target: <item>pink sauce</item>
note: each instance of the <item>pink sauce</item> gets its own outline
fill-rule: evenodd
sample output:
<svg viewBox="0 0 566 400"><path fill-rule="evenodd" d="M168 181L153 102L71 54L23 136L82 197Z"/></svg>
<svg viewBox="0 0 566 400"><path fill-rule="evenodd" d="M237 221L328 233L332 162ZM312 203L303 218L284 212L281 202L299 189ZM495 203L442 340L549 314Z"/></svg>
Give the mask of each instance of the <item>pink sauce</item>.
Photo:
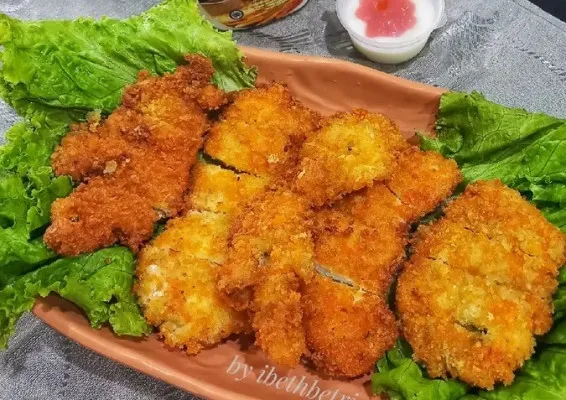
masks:
<svg viewBox="0 0 566 400"><path fill-rule="evenodd" d="M366 23L366 36L370 38L379 37L398 37L412 28L416 25L415 6L412 0L360 0L360 5L356 12L358 18Z"/></svg>

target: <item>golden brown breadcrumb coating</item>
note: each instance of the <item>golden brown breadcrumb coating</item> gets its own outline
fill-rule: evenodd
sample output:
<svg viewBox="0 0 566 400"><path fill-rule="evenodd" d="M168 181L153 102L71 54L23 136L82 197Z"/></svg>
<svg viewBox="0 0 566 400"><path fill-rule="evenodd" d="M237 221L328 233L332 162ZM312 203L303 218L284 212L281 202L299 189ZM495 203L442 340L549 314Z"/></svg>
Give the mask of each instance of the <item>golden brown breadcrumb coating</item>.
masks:
<svg viewBox="0 0 566 400"><path fill-rule="evenodd" d="M60 254L69 256L91 251L120 242L137 252L143 242L151 237L153 223L163 217L176 216L183 207L183 195L188 186L189 172L208 126L207 110L216 109L226 101L224 94L209 83L214 72L211 62L202 56L186 56L187 65L178 67L175 73L159 77L150 77L148 73L142 72L137 83L125 89L121 106L102 122L96 117L86 123L75 125L51 157L56 175L70 175L74 180L83 182L69 197L57 200L53 205L52 222L44 237L46 243Z"/></svg>
<svg viewBox="0 0 566 400"><path fill-rule="evenodd" d="M165 230L157 239L143 250L138 258L136 291L148 322L158 327L160 334L168 345L175 347L183 347L191 354L197 354L201 349L213 346L231 334L250 329L247 313L234 311L217 292L216 283L219 266L224 263L228 252L228 236L233 220L243 208L245 203L263 190L267 180L244 174L239 174L210 164L198 163L192 169L188 205L189 211L183 216L169 221Z"/></svg>
<svg viewBox="0 0 566 400"><path fill-rule="evenodd" d="M552 325L552 296L557 286L558 269L564 262L565 241L561 232L549 223L535 207L522 198L518 192L508 188L498 181L472 183L462 195L446 208L444 218L419 230L411 258L400 277L397 289L397 306L400 314L404 335L414 350L415 359L425 364L430 377L450 376L458 378L474 386L491 389L497 383L510 384L514 377L514 373L532 354L535 342L533 336L546 333Z"/></svg>
<svg viewBox="0 0 566 400"><path fill-rule="evenodd" d="M461 175L455 162L444 158L436 153L422 152L415 148L410 148L399 157L398 164L389 180L346 197L330 207L319 210L316 220L316 260L320 265L325 266L334 274L348 277L352 282L366 290L378 293L385 292L391 283L392 278L404 255L404 248L407 244L409 223L414 222L436 208L443 200L449 196L461 180Z"/></svg>
<svg viewBox="0 0 566 400"><path fill-rule="evenodd" d="M556 265L564 262L564 236L557 227L549 223L536 207L523 199L519 193L509 188L499 181L493 181L481 181L469 186L461 200L452 204L445 212L448 218L466 223L469 228L476 232L485 234L508 245L512 246L517 251L532 257L541 257L547 264L543 267L549 275L556 276Z"/></svg>
<svg viewBox="0 0 566 400"><path fill-rule="evenodd" d="M205 144L205 153L240 171L263 177L288 179L294 170L299 151L308 134L318 127L320 117L317 113L305 107L291 95L287 87L279 82L240 92L233 103L223 113L221 119L211 130Z"/></svg>
<svg viewBox="0 0 566 400"><path fill-rule="evenodd" d="M390 225L395 218L400 225L413 223L434 210L450 195L462 180L462 175L454 161L445 158L434 152L423 152L413 147L402 153L398 160L398 165L388 180L363 190L359 193L348 197L335 206L342 210L346 210L357 220L369 226L375 226Z"/></svg>
<svg viewBox="0 0 566 400"><path fill-rule="evenodd" d="M318 370L331 376L352 378L371 371L375 362L393 345L397 335L395 319L387 304L387 292L405 255L405 248L408 238L408 232L404 225L397 224L394 216L389 223L371 227L359 222L346 213L338 210L324 210L317 213L315 235L315 263L341 282L337 283L319 275L314 280L305 284L303 300L305 332L310 355ZM344 281L352 285L347 287Z"/></svg>
<svg viewBox="0 0 566 400"><path fill-rule="evenodd" d="M329 278L318 275L306 286L303 295L304 313L310 317L304 319L307 342L310 349L317 349L310 357L318 370L330 376L353 377L362 375L372 370L376 361L389 349L393 346L398 335L398 330L394 315L388 308L383 296L374 295L333 281Z"/></svg>
<svg viewBox="0 0 566 400"><path fill-rule="evenodd" d="M367 327L359 321L371 321L392 318L386 299L387 292L404 258L410 224L432 211L447 197L462 179L455 163L433 153L425 153L415 148L408 148L399 156L398 163L388 180L345 197L331 206L318 210L315 221L315 262L334 276L351 283L355 288L341 288L334 283L324 285L324 290L312 283L306 284L306 291L312 294L304 311L304 320L307 327L306 336L311 356L319 369L332 376L353 377L370 371L375 361L384 355L396 337L396 329L385 323L379 336L364 337L360 334L347 337L348 343L344 344L344 328L338 330L338 324L348 327ZM339 298L340 308L336 306L328 309L327 298ZM366 355L348 358L349 348L356 349ZM360 306L352 300L355 292L364 300ZM315 301L318 295L321 300Z"/></svg>
<svg viewBox="0 0 566 400"><path fill-rule="evenodd" d="M404 257L404 251L408 238L406 230L398 229L394 224L384 225L377 228L369 227L335 211L331 211L331 217L326 213L318 213L317 218L317 228L315 232L315 245L316 263L336 276L344 277L356 286L381 296L386 293L393 280L393 276Z"/></svg>
<svg viewBox="0 0 566 400"><path fill-rule="evenodd" d="M531 313L523 292L479 276L475 276L463 269L455 268L438 260L419 257L412 261L400 278L397 290L397 302L403 327L403 334L413 348L415 359L426 364L428 374L432 377L449 376L456 377L474 386L490 388L497 382L510 383L513 379L513 371L521 366L532 354L535 342L532 333Z"/></svg>
<svg viewBox="0 0 566 400"><path fill-rule="evenodd" d="M241 332L247 328L247 316L230 308L218 294L216 290L216 274L220 263L224 261L230 224L228 216L216 213L191 211L186 216L170 221L165 231L141 251L137 261L137 282L134 289L139 299L145 318L150 324L158 327L160 335L168 346L183 348L190 354L195 354L205 348L213 346L233 333Z"/></svg>
<svg viewBox="0 0 566 400"><path fill-rule="evenodd" d="M305 351L304 333L297 323L299 285L310 280L313 274L313 258L314 252L310 229L311 212L307 200L289 191L279 189L274 191L269 191L251 200L236 220L232 228L227 262L219 269L218 289L231 306L238 310L251 310L253 328L258 335L257 343L261 348L273 361L286 366L295 366ZM287 344L284 350L280 342L284 337ZM281 322L276 325L272 321ZM284 322L282 316L287 318Z"/></svg>
<svg viewBox="0 0 566 400"><path fill-rule="evenodd" d="M347 194L372 185L374 181L388 179L395 168L398 153L409 146L394 123L385 116L362 110L356 110L349 113L339 113L323 121L321 129L306 140L300 154L300 163L295 183L295 190L305 196L317 207L334 202Z"/></svg>
<svg viewBox="0 0 566 400"><path fill-rule="evenodd" d="M384 183L387 187L399 200L405 206L404 219L409 223L415 222L438 207L442 201L449 197L463 178L455 160L445 158L436 152L425 152L413 147L403 153L399 159L398 166L394 171L390 179Z"/></svg>
<svg viewBox="0 0 566 400"><path fill-rule="evenodd" d="M282 365L295 366L306 351L300 304L300 284L313 275L313 251L310 230L310 215L309 204L296 194L279 189L258 196L243 210L233 227L228 261L220 270L218 287L231 305L239 310L248 310L256 336L256 343L274 361ZM205 153L234 169L248 173L237 177L244 179L237 181L225 171L200 171L195 178L201 181L214 179L217 185L229 186L229 198L218 199L193 190L189 197L189 202L203 207L232 208L232 201L251 192L260 193L269 181L285 185L294 177L300 149L307 136L318 128L320 116L297 101L283 84L275 83L241 92L223 113L220 121L212 129L205 144ZM251 174L261 178L251 178Z"/></svg>
<svg viewBox="0 0 566 400"><path fill-rule="evenodd" d="M546 312L541 311L534 315L535 328L533 333L540 335L547 332L552 324L551 316L552 310L551 299L556 287L557 268L564 264L564 236L557 227L549 223L534 205L525 201L519 193L508 188L499 181L486 181L469 186L462 201L456 202L446 210L447 218L462 224L475 233L482 234L499 243L506 248L511 248L515 256L521 258L520 264L513 264L511 269L500 271L489 270L489 275L498 274L497 279L512 279L508 283L520 289L533 292L533 300L542 303ZM503 269L504 265L498 265L497 269Z"/></svg>
<svg viewBox="0 0 566 400"><path fill-rule="evenodd" d="M252 327L255 333L256 345L264 351L268 358L283 366L294 367L298 364L300 356L306 353L307 349L305 339L301 301L300 278L292 272L270 275L265 278L260 285L256 286L251 312L253 316L252 321Z"/></svg>
<svg viewBox="0 0 566 400"><path fill-rule="evenodd" d="M238 214L248 200L264 191L268 183L267 179L243 173L239 174L212 164L198 163L193 167L191 174L191 180L187 198L187 208L192 209L224 213L231 216Z"/></svg>

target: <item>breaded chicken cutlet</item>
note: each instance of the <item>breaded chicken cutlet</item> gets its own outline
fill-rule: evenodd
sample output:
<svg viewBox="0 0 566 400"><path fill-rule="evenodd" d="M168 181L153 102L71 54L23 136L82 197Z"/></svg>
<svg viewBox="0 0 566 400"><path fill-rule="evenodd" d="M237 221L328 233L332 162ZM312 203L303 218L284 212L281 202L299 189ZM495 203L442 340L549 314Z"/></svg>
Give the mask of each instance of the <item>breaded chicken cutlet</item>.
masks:
<svg viewBox="0 0 566 400"><path fill-rule="evenodd" d="M316 206L330 204L347 194L372 185L374 181L386 180L394 170L398 154L409 147L396 125L388 117L363 110L355 110L349 113L338 113L324 120L321 129L310 136L305 142L300 153L300 161L293 189L308 198Z"/></svg>
<svg viewBox="0 0 566 400"><path fill-rule="evenodd" d="M284 247L284 236L291 223L278 225L279 221L275 221L274 230L269 233L269 238L262 237L262 232L252 232L259 237L241 237L237 235L248 228L245 216L236 218L242 212L249 213L248 217L255 215L244 206L255 196L260 196L253 204L261 204L267 195L262 195L270 182L282 182L286 180L295 164L299 149L307 134L316 128L320 117L300 104L283 85L273 84L241 92L236 97L234 103L228 106L209 134L205 148L207 155L223 163L227 168L216 165L199 163L193 168L186 200L186 209L225 215L230 220L228 232L236 217L232 237L238 237L229 242L241 251L246 251L241 245L248 240L256 240L260 247L271 240L265 254L273 253L272 258L278 263L288 257L288 265L276 264L283 268L297 265L300 274L312 275L312 260L307 271L300 270L305 261L280 253L290 249ZM211 346L235 330L230 327L241 327L241 315L251 315L258 343L277 359L291 346L293 353L303 354L305 348L301 322L301 314L296 312L299 306L298 287L300 280L287 270L283 271L273 267L269 279L264 279L254 289L253 296L245 306L239 307L233 304L234 299L220 290L218 299L213 296L215 306L211 313L225 315L231 304L237 317L233 325L227 325L230 320L224 318L221 325L218 318L211 317L209 329L219 333L212 337L202 337L201 331L194 331L191 340L200 340ZM272 205L284 215L287 205L289 214L294 219L298 201L289 193L265 209L262 218L268 218ZM220 273L234 267L231 258L227 265L221 266L224 262L209 265L208 273L200 272L208 278L200 284L210 291L215 284L208 274L214 269ZM177 225L168 228L166 232L173 229L167 241L184 232L176 226L194 229L192 234L199 235L193 222L181 216ZM295 241L295 245L306 239L308 252L310 242L309 229L298 224L301 233L308 233ZM181 342L169 339L170 344L192 346L186 334ZM181 310L168 310L169 319L175 318L186 309L181 306ZM138 271L146 270L148 262L138 265ZM158 276L159 280L167 280L170 274ZM185 267L190 272L193 268L189 262ZM155 246L161 247L167 244L160 241ZM145 273L141 282L150 280ZM180 252L195 251L187 247ZM161 333L171 338L170 332ZM288 325L295 329L285 330ZM202 270L199 264L193 267ZM256 253L245 256L255 257ZM305 205L303 212L309 211ZM226 246L226 254L231 254ZM206 326L203 318L202 326Z"/></svg>
<svg viewBox="0 0 566 400"><path fill-rule="evenodd" d="M432 211L451 195L462 179L456 163L433 152L423 152L412 146L398 157L396 167L388 180L376 183L372 186L348 196L329 207L318 210L316 224L317 262L323 266L328 266L333 274L348 277L358 286L375 293L382 293L390 286L391 278L404 255L404 249L407 244L410 225Z"/></svg>
<svg viewBox="0 0 566 400"><path fill-rule="evenodd" d="M308 202L303 198L287 190L280 189L268 191L249 202L232 227L227 262L219 269L218 290L232 307L238 310L249 310L252 321L252 326L256 335L256 344L266 353L269 358L281 365L292 367L297 365L302 355L306 352L300 295L300 286L312 279L314 250L311 236L310 223L312 216Z"/></svg>
<svg viewBox="0 0 566 400"><path fill-rule="evenodd" d="M288 180L293 173L302 144L310 133L318 128L320 117L317 113L305 107L291 95L287 87L279 83L267 85L240 92L233 103L222 113L221 120L212 128L204 147L206 154L240 171L267 178Z"/></svg>
<svg viewBox="0 0 566 400"><path fill-rule="evenodd" d="M535 344L534 335L542 335L550 329L552 322L552 296L557 287L558 270L565 261L565 240L563 234L546 220L536 208L521 197L519 193L496 181L470 184L464 194L446 208L444 218L419 230L410 261L406 265L398 283L396 300L404 335L413 349L415 360L424 363L431 377L455 377L473 386L490 389L497 383L510 384L514 377L514 373L532 354Z"/></svg>
<svg viewBox="0 0 566 400"><path fill-rule="evenodd" d="M137 262L135 290L148 323L157 327L168 346L184 348L189 354L196 354L201 350L215 345L232 334L249 330L248 314L231 309L216 289L217 272L225 261L228 250L228 237L233 220L252 197L263 191L266 181L250 175L236 173L211 164L197 163L191 173L190 191L187 200L189 210L186 215L170 221L165 231L141 252Z"/></svg>
<svg viewBox="0 0 566 400"><path fill-rule="evenodd" d="M404 258L404 251L408 241L408 231L400 228L393 223L377 227L368 226L347 214L335 209L317 212L315 219L315 229L313 233L316 247L316 262L320 270L327 272L351 285L373 293L383 294L387 291L398 266Z"/></svg>
<svg viewBox="0 0 566 400"><path fill-rule="evenodd" d="M197 210L223 213L233 218L237 216L242 210L245 205L251 198L262 193L268 184L269 180L265 178L258 177L243 173L239 174L216 165L201 163L197 163L192 171L187 199L187 206L189 210L193 209Z"/></svg>
<svg viewBox="0 0 566 400"><path fill-rule="evenodd" d="M354 288L334 281L328 277L317 274L304 290L303 296L305 328L308 345L311 352L310 357L317 369L331 376L354 377L362 375L370 371L380 357L393 346L398 335L398 329L394 314L389 310L384 297L365 292L359 288Z"/></svg>
<svg viewBox="0 0 566 400"><path fill-rule="evenodd" d="M186 216L172 220L168 224L166 230L140 252L137 262L135 291L137 295L145 317L149 324L158 327L159 334L168 346L183 348L190 354L196 354L201 350L216 344L231 334L243 331L247 325L246 314L235 311L226 305L216 292L215 285L215 276L218 265L224 261L229 225L228 216L207 212L190 211Z"/></svg>
<svg viewBox="0 0 566 400"><path fill-rule="evenodd" d="M235 310L248 310L256 337L256 344L275 362L288 366L295 366L306 351L300 301L300 285L312 277L313 271L312 259L313 253L310 229L310 208L303 198L284 189L294 177L301 147L309 134L319 128L320 116L297 101L283 84L275 83L241 92L234 101L223 113L220 120L212 129L204 147L206 154L234 169L248 173L280 186L257 197L248 204L233 225L231 234L228 261L219 271L218 290Z"/></svg>
<svg viewBox="0 0 566 400"><path fill-rule="evenodd" d="M180 297L210 305L207 309L196 307L204 317L197 323L187 319L188 302L181 302L150 322L161 325L161 333L170 345L183 346L194 352L218 342L230 334L246 328L248 320L256 336L256 343L272 361L284 366L295 367L303 355L309 355L319 370L332 376L353 377L365 374L394 342L398 335L396 320L387 305L387 292L399 265L403 260L409 225L433 209L450 194L461 178L455 163L432 153L423 153L407 144L394 124L384 116L361 111L329 117L318 132L319 116L295 101L283 85L274 84L240 93L214 127L205 145L206 154L223 163L224 167L198 163L193 170L186 204L190 214L172 223L166 232L173 231L164 242L157 240L151 247L160 254L180 236L201 234L202 238L175 254L172 258L189 255L183 266L156 277L144 271L155 271L156 260L147 257L138 267L141 279L137 289L146 310L158 310L163 305L155 295L155 281L169 281L176 272L186 276L202 276L201 289L214 300L208 301L197 292ZM214 258L208 245L211 235L226 246L226 259ZM200 229L194 215L218 220L219 230ZM343 284L314 272L315 255L317 263L349 283ZM314 214L310 207L323 204L334 204ZM180 288L191 284L189 279L174 290L178 297ZM312 146L308 152L302 144L305 140ZM202 258L210 263L193 262ZM214 284L213 273L217 277L215 293Z"/></svg>
<svg viewBox="0 0 566 400"><path fill-rule="evenodd" d="M52 164L56 175L68 175L80 184L69 197L56 200L52 207L52 223L45 233L44 241L59 254L70 256L92 251L118 242L138 251L143 242L151 237L155 222L164 217L175 217L183 207L183 195L188 186L189 172L202 142L202 137L209 127L207 111L217 109L226 102L225 94L210 83L214 72L211 62L202 56L186 56L187 65L180 66L174 73L159 77L152 77L146 72L141 72L137 83L125 89L121 106L103 121L93 116L89 122L75 125L52 156Z"/></svg>
<svg viewBox="0 0 566 400"><path fill-rule="evenodd" d="M344 377L355 377L371 371L375 362L392 346L398 335L395 319L387 304L387 292L405 255L409 224L434 210L443 200L449 196L461 180L461 175L454 161L445 159L437 154L410 148L400 156L389 180L360 191L341 200L332 207L318 211L315 227L315 258L317 265L339 280L348 282L350 286L330 281L329 277L318 276L316 282L306 284L304 300L306 338L311 357L317 369L331 376Z"/></svg>

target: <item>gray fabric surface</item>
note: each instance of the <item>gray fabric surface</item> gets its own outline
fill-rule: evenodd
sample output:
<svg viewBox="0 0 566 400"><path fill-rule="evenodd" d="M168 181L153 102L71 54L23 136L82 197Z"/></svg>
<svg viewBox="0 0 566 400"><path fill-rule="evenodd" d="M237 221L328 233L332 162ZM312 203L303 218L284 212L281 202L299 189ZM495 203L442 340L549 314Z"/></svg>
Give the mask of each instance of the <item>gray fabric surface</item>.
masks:
<svg viewBox="0 0 566 400"><path fill-rule="evenodd" d="M566 24L545 13L525 0L447 0L448 23L434 34L419 58L396 67L377 65L362 59L352 47L334 12L334 0L311 0L303 10L289 18L256 30L235 34L240 44L291 52L336 57L354 61L414 80L458 90L480 90L491 99L507 105L521 106L533 111L541 111L562 117L566 116L566 55L562 44L566 42ZM9 350L0 354L0 399L194 399L191 395L105 359L64 338L30 314L21 319ZM123 17L139 12L158 2L157 0L0 0L0 11L25 19L52 18L73 18L81 15ZM4 132L18 117L0 102L0 132Z"/></svg>

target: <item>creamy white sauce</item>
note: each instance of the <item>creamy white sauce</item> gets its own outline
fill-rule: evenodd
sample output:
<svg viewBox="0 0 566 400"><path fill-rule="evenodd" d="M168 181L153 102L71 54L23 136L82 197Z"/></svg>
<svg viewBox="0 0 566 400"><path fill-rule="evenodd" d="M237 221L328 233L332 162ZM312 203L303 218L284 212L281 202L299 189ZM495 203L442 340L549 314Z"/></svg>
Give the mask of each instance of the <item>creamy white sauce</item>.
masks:
<svg viewBox="0 0 566 400"><path fill-rule="evenodd" d="M416 22L415 26L401 35L396 37L387 36L367 38L371 40L378 40L382 42L393 42L410 40L426 34L432 31L436 18L436 11L430 0L411 0L415 5L415 14ZM366 37L366 22L359 19L356 15L361 0L349 0L345 6L344 11L345 21L348 25L349 31L361 36Z"/></svg>

